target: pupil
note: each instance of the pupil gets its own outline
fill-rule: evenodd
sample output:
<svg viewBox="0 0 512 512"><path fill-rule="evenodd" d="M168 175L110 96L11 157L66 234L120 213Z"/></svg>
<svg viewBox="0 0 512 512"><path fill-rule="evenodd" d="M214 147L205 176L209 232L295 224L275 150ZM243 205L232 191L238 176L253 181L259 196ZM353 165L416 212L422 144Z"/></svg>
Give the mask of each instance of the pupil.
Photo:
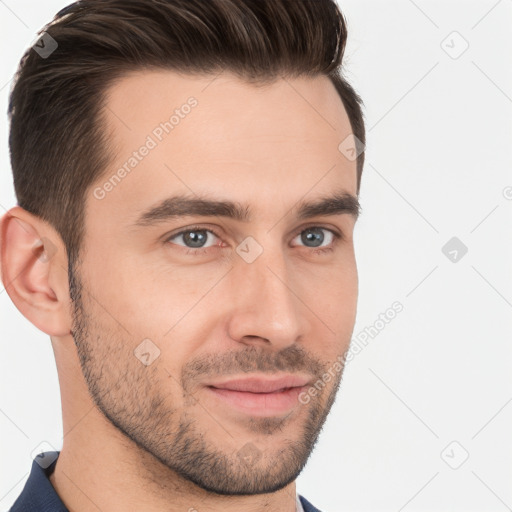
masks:
<svg viewBox="0 0 512 512"><path fill-rule="evenodd" d="M191 231L187 233L184 236L186 243L191 242L193 248L197 248L204 244L206 237L204 233L206 233L203 231ZM199 235L196 234L199 233Z"/></svg>
<svg viewBox="0 0 512 512"><path fill-rule="evenodd" d="M302 240L305 244L306 240L314 243L314 247L320 246L322 244L324 237L322 230L318 228L311 228L304 231L302 236Z"/></svg>

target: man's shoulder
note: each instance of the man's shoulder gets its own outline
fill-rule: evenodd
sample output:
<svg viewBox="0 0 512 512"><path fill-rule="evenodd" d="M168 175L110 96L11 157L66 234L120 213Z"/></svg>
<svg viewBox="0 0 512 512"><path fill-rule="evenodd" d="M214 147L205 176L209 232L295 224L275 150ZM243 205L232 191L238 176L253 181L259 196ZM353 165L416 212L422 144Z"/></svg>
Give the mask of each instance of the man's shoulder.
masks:
<svg viewBox="0 0 512 512"><path fill-rule="evenodd" d="M321 512L320 510L315 507L305 498L301 495L299 495L299 498L302 504L304 511L305 512Z"/></svg>

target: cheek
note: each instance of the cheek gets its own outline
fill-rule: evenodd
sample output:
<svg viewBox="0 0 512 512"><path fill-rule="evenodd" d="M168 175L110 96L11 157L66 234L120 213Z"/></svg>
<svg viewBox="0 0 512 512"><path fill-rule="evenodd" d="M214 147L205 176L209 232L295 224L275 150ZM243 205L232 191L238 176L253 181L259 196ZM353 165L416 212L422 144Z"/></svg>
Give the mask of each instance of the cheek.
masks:
<svg viewBox="0 0 512 512"><path fill-rule="evenodd" d="M309 297L315 312L318 312L332 320L336 323L345 323L353 317L356 307L358 295L358 280L357 269L355 263L343 262L338 265L327 267L320 272L316 272L314 276L299 278L300 286L304 292L305 297Z"/></svg>
<svg viewBox="0 0 512 512"><path fill-rule="evenodd" d="M179 279L175 277L170 278L163 274L159 276L151 272L145 272L139 266L124 265L122 261L105 261L101 266L94 269L90 278L91 292L102 307L99 312L102 318L107 317L126 335L131 334L134 339L142 338L162 337L186 312L187 306L193 297L188 300Z"/></svg>
<svg viewBox="0 0 512 512"><path fill-rule="evenodd" d="M315 330L326 334L327 346L323 347L325 355L329 354L328 359L332 359L348 348L351 338L356 319L358 294L358 283L357 272L354 267L344 269L338 272L331 272L324 282L324 286L318 286L315 294L310 296L311 309L316 314L312 317L317 326Z"/></svg>

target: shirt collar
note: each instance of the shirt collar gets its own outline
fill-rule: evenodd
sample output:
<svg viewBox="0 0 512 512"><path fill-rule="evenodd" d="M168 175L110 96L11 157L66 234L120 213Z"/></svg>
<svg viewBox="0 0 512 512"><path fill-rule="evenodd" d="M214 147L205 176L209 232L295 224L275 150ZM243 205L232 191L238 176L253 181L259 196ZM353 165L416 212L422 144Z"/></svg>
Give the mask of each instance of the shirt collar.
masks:
<svg viewBox="0 0 512 512"><path fill-rule="evenodd" d="M61 500L50 482L49 477L55 469L56 462L60 453L59 451L43 452L34 458L29 476L21 493L13 505L9 512L69 512Z"/></svg>

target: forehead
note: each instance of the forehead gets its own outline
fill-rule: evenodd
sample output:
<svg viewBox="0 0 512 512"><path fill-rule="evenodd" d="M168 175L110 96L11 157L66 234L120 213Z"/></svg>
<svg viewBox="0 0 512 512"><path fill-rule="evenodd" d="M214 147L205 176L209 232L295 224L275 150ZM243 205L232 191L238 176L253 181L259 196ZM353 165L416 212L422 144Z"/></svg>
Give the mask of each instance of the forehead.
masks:
<svg viewBox="0 0 512 512"><path fill-rule="evenodd" d="M160 116L190 96L195 96L202 104L201 112L211 115L231 110L236 105L238 114L242 117L263 107L265 114L269 115L271 109L279 118L284 111L293 116L294 112L301 114L305 113L308 118L318 117L333 129L348 120L340 98L328 77L324 76L291 78L277 77L271 82L260 84L251 84L227 71L217 74L185 74L169 70L154 70L135 70L118 78L106 91L108 109L113 116L110 120L116 125L116 121L139 122L142 117ZM126 114L124 121L116 117L116 111L122 111ZM275 120L275 116L270 115L270 121ZM236 115L230 121L236 120Z"/></svg>
<svg viewBox="0 0 512 512"><path fill-rule="evenodd" d="M103 187L107 192L101 202L89 194L87 200L98 214L122 215L127 223L149 205L175 193L219 195L244 203L260 203L261 213L267 212L270 205L285 205L290 201L295 202L305 195L321 196L333 189L356 193L356 162L347 160L338 149L339 144L351 133L350 122L337 92L327 77L280 79L263 86L251 85L228 73L217 75L184 75L171 71L141 71L128 74L115 83L107 90L104 114L111 149L114 156L112 164L92 188Z"/></svg>

